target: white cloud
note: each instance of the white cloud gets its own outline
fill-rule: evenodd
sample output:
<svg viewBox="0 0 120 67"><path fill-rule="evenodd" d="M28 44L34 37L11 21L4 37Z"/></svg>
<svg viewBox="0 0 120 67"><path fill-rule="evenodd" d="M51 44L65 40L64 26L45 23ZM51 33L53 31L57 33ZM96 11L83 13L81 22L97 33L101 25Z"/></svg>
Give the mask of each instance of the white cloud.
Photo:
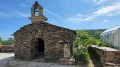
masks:
<svg viewBox="0 0 120 67"><path fill-rule="evenodd" d="M20 3L19 6L24 7L24 8L28 6L24 5L26 4Z"/></svg>
<svg viewBox="0 0 120 67"><path fill-rule="evenodd" d="M13 17L24 17L22 18L30 17L30 13L25 13L15 10L13 10L10 15Z"/></svg>
<svg viewBox="0 0 120 67"><path fill-rule="evenodd" d="M19 12L18 15L18 17L30 17L30 14L26 13L23 13Z"/></svg>
<svg viewBox="0 0 120 67"><path fill-rule="evenodd" d="M109 22L107 21L109 20L104 20L105 23Z"/></svg>
<svg viewBox="0 0 120 67"><path fill-rule="evenodd" d="M104 7L101 8L92 13L89 17L87 14L87 17L83 17L83 14L81 17L77 16L78 17L71 17L66 19L69 21L74 21L78 22L83 21L89 21L94 19L99 16L115 16L120 15L120 3L119 2L112 5Z"/></svg>
<svg viewBox="0 0 120 67"><path fill-rule="evenodd" d="M0 17L8 17L11 16L5 13L0 12Z"/></svg>
<svg viewBox="0 0 120 67"><path fill-rule="evenodd" d="M101 0L97 3L100 4L104 2L108 0Z"/></svg>
<svg viewBox="0 0 120 67"><path fill-rule="evenodd" d="M0 18L5 17L22 17L23 18L30 17L30 14L17 11L18 10L14 10L8 13L4 13L0 12Z"/></svg>
<svg viewBox="0 0 120 67"><path fill-rule="evenodd" d="M86 21L90 21L95 18L94 16L90 16L85 18L77 16L75 17L71 17L66 19L69 21L78 22ZM84 15L84 17L85 17L85 16Z"/></svg>
<svg viewBox="0 0 120 67"><path fill-rule="evenodd" d="M62 20L63 20L65 19L60 16L46 9L44 9L45 11L46 12Z"/></svg>
<svg viewBox="0 0 120 67"><path fill-rule="evenodd" d="M73 17L67 18L68 21L79 22L83 21L83 17L85 17L85 16L81 14L78 14Z"/></svg>
<svg viewBox="0 0 120 67"><path fill-rule="evenodd" d="M83 20L80 18L67 18L68 21L75 21L73 22L78 21L78 22L81 21Z"/></svg>
<svg viewBox="0 0 120 67"><path fill-rule="evenodd" d="M98 4L98 5L103 3L107 1L108 0L91 0L95 3Z"/></svg>
<svg viewBox="0 0 120 67"><path fill-rule="evenodd" d="M82 17L84 16L81 14L77 14L77 16Z"/></svg>
<svg viewBox="0 0 120 67"><path fill-rule="evenodd" d="M104 7L94 12L94 14L99 16L100 15L108 15L114 12L115 14L119 9L120 11L120 3L118 3L113 5L105 7Z"/></svg>
<svg viewBox="0 0 120 67"><path fill-rule="evenodd" d="M86 18L81 21L89 21L95 18L95 16L90 16Z"/></svg>

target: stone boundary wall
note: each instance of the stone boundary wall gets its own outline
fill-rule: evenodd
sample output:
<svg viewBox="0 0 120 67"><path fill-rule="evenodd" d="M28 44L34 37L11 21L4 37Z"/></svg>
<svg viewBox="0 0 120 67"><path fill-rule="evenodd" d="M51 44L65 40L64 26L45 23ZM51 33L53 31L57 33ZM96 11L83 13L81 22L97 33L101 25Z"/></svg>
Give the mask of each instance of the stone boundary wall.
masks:
<svg viewBox="0 0 120 67"><path fill-rule="evenodd" d="M1 45L0 50L0 52L14 52L14 46L10 45Z"/></svg>
<svg viewBox="0 0 120 67"><path fill-rule="evenodd" d="M99 47L94 45L90 45L88 49L88 51L98 59L99 59L103 67L120 67L120 51L119 50L107 47Z"/></svg>
<svg viewBox="0 0 120 67"><path fill-rule="evenodd" d="M1 46L1 42L0 45L0 53L2 51Z"/></svg>

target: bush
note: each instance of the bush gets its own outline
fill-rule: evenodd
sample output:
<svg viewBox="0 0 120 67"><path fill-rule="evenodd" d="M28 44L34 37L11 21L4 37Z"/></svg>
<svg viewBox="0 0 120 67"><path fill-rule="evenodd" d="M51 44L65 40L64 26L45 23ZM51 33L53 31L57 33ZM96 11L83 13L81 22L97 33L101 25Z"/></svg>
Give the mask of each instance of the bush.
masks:
<svg viewBox="0 0 120 67"><path fill-rule="evenodd" d="M98 46L103 47L108 47L115 48L110 44L106 43L102 41L100 41L100 44L99 42Z"/></svg>
<svg viewBox="0 0 120 67"><path fill-rule="evenodd" d="M88 63L90 59L90 58L87 47L83 47L80 49L74 49L73 52L73 57L78 61L83 61L84 63Z"/></svg>
<svg viewBox="0 0 120 67"><path fill-rule="evenodd" d="M7 39L9 40L2 40L1 36L0 39L0 43L3 45L14 45L14 38L10 37L10 38Z"/></svg>
<svg viewBox="0 0 120 67"><path fill-rule="evenodd" d="M91 36L87 42L85 42L85 45L90 45L91 44L96 45L97 43L96 44L96 39L92 37Z"/></svg>

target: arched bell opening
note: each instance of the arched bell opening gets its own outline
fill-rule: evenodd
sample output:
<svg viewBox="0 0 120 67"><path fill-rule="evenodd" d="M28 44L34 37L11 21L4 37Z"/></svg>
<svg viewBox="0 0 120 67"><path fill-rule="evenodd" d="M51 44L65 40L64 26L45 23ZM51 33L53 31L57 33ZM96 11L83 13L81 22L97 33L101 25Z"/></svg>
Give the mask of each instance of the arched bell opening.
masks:
<svg viewBox="0 0 120 67"><path fill-rule="evenodd" d="M35 10L35 16L39 16L38 8L36 9Z"/></svg>

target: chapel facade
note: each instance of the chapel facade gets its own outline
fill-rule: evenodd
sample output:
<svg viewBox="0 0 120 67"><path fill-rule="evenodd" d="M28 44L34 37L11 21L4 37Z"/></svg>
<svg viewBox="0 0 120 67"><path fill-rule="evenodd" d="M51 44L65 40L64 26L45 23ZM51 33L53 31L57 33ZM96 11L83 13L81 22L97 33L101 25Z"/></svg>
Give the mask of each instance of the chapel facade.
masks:
<svg viewBox="0 0 120 67"><path fill-rule="evenodd" d="M50 24L44 21L48 20L43 14L43 9L41 5L36 2L35 1L35 5L34 3L31 9L31 17L28 18L30 19L32 23L24 26L25 27L20 28L20 30L18 30L12 35L14 35L15 43L15 57L19 59L36 59L40 57L51 58L57 59L65 57L63 58L70 58L71 55L73 51L72 52L74 43L76 36L76 32L73 30L71 30L64 28L54 25ZM38 12L38 14L36 17L36 12Z"/></svg>

